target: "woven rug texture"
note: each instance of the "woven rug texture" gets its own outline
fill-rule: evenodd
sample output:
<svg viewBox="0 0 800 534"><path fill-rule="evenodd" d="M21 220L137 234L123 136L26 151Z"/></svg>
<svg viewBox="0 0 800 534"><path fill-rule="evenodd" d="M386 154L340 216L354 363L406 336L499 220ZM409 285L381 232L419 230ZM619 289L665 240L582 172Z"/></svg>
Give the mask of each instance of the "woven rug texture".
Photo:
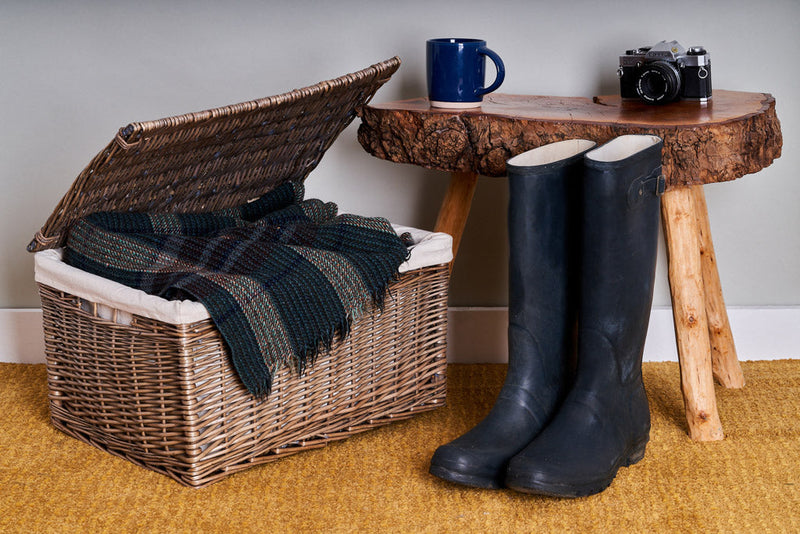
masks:
<svg viewBox="0 0 800 534"><path fill-rule="evenodd" d="M0 364L0 532L70 533L75 532L203 532L675 532L800 532L800 360L743 362L747 386L741 390L716 389L726 439L720 442L694 443L686 434L677 363L645 363L644 374L653 419L651 439L645 458L637 465L621 469L614 483L602 494L573 501L524 495L508 490L493 491L458 487L427 474L428 460L437 446L465 432L488 411L502 383L506 365L451 365L448 369L448 406L314 450L242 472L202 490L189 488L60 433L49 424L45 365Z"/></svg>

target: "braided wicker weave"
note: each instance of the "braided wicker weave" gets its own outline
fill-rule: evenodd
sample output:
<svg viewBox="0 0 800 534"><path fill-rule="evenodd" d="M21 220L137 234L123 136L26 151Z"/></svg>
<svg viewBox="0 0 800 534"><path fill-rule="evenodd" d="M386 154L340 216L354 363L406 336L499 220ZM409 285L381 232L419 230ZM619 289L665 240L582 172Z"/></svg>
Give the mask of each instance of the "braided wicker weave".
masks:
<svg viewBox="0 0 800 534"><path fill-rule="evenodd" d="M393 287L382 312L359 318L346 340L336 342L329 353L321 356L302 377L285 368L275 376L271 395L262 401L251 396L243 386L230 362L222 339L210 320L184 325L173 325L135 315L130 326L99 318L92 304L41 284L51 416L54 425L66 433L130 461L172 477L187 486L202 487L238 471L337 440L445 405L447 266L442 266L407 272Z"/></svg>
<svg viewBox="0 0 800 534"><path fill-rule="evenodd" d="M315 167L338 135L354 118L359 110L400 66L399 58L393 58L357 72L288 93L229 106L152 121L132 123L121 129L110 143L83 170L28 247L30 252L63 246L68 228L78 218L97 211L191 212L208 211L238 205L261 195L287 180L302 181Z"/></svg>
<svg viewBox="0 0 800 534"><path fill-rule="evenodd" d="M238 471L444 405L445 395L445 355L448 267L443 265L409 271L392 284L383 309L356 320L347 339L339 340L302 377L285 368L274 378L272 393L267 399L255 399L245 389L232 366L223 341L210 319L192 324L174 325L136 315L125 324L99 316L96 304L40 283L43 314L52 424L72 436L193 487L203 487ZM62 246L70 224L82 215L100 210L200 211L228 207L258 196L286 180L303 180L341 131L400 64L395 58L350 75L274 97L213 110L127 126L89 163L28 248L33 251Z"/></svg>

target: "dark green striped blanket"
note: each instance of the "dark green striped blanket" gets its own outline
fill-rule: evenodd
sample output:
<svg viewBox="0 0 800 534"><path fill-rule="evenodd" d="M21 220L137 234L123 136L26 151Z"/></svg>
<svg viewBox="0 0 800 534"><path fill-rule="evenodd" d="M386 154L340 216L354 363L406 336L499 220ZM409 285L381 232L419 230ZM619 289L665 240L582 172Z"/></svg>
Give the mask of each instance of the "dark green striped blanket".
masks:
<svg viewBox="0 0 800 534"><path fill-rule="evenodd" d="M385 290L409 252L386 219L337 214L336 204L304 199L303 185L290 182L282 185L257 200L238 207L209 213L186 214L96 213L82 219L70 229L64 259L72 266L167 299L191 299L203 303L228 347L234 367L247 389L256 396L268 395L275 372L283 364L290 363L301 373L321 350L329 348L337 332L346 335L352 320L382 303Z"/></svg>

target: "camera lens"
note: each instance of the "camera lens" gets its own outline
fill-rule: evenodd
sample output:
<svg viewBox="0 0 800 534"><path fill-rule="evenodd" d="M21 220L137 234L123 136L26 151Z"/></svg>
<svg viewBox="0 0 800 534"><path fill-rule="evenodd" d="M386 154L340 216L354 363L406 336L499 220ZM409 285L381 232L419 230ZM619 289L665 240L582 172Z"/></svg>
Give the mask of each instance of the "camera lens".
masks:
<svg viewBox="0 0 800 534"><path fill-rule="evenodd" d="M663 103L670 102L676 99L680 90L680 75L676 68L671 64L663 61L654 61L643 66L638 76L636 83L636 90L638 95L644 100L650 103Z"/></svg>

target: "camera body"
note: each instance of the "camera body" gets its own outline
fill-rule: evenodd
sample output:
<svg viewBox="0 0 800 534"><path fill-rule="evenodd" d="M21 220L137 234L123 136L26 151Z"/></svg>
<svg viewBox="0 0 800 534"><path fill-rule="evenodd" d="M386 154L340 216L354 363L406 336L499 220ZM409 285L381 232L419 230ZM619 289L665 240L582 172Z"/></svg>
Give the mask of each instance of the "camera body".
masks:
<svg viewBox="0 0 800 534"><path fill-rule="evenodd" d="M637 98L651 104L662 104L681 99L707 102L712 96L710 55L702 46L693 46L687 51L678 42L674 41L662 41L651 47L645 47L626 51L625 55L620 56L620 65L618 70L621 97L625 99Z"/></svg>

